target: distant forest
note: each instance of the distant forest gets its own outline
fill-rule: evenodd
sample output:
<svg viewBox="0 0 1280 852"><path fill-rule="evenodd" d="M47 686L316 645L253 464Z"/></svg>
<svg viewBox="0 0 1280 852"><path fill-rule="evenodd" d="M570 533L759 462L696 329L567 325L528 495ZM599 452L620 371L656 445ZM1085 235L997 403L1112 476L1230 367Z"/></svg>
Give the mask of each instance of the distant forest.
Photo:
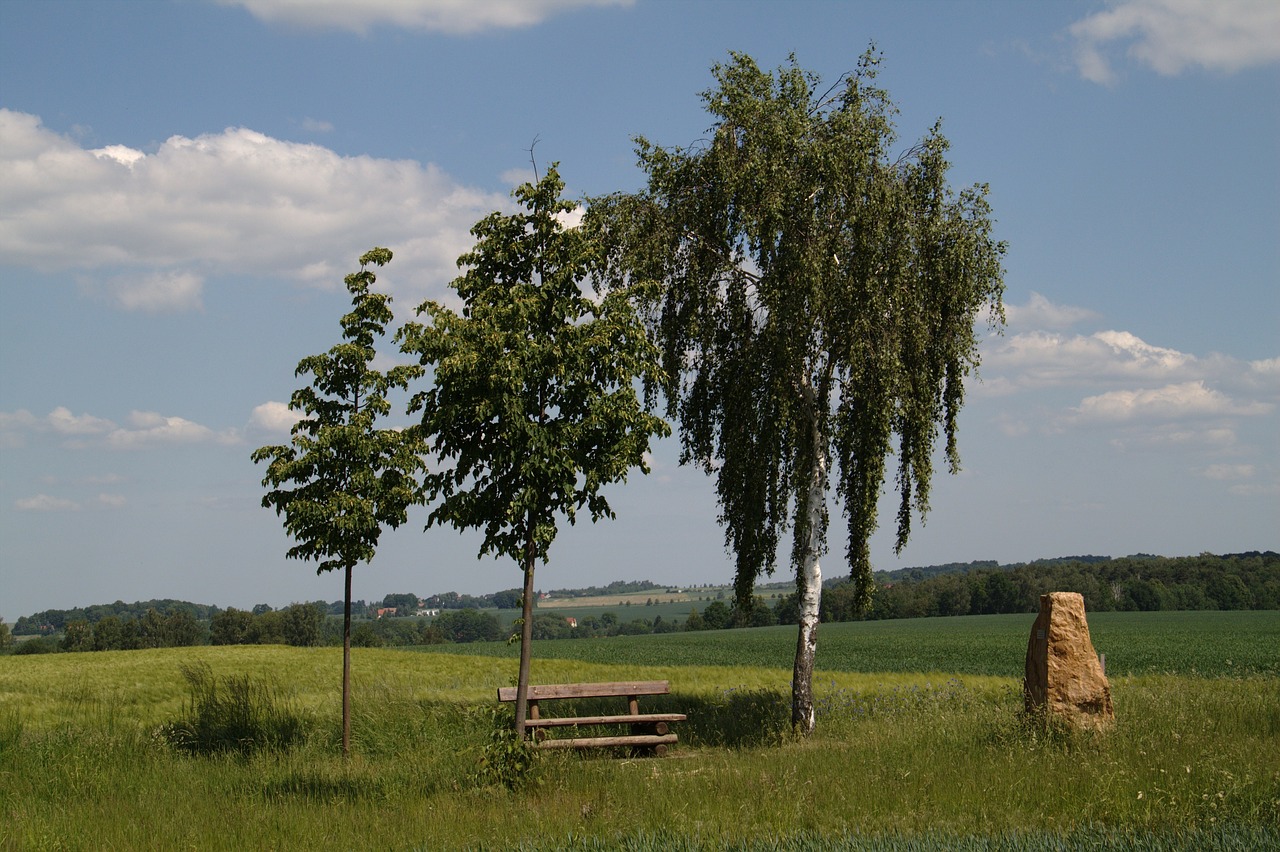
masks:
<svg viewBox="0 0 1280 852"><path fill-rule="evenodd" d="M877 586L869 611L856 613L852 588L846 578L835 578L824 584L820 616L826 622L1028 612L1037 612L1040 595L1054 590L1082 593L1088 611L1114 611L1280 609L1280 553L1258 552L1168 558L1141 554L1127 557L1075 556L1005 566L992 562L957 563L876 573ZM49 610L17 619L11 634L38 637L19 643L14 652L109 650L203 644L272 644L319 645L340 643L341 602L296 603L277 610L263 603L247 611L165 599L127 604L121 602L67 610ZM448 593L422 598L412 594L386 595L381 605L355 602L359 621L353 631L353 643L360 646L411 645L500 640L506 632L490 609L519 607L518 589L481 596ZM795 623L798 613L795 593L778 598L771 607L759 596L746 609L717 599L700 611L692 605L686 619L620 619L614 611L577 619L575 627L559 614L544 612L535 615L534 632L536 639L569 638L759 626ZM605 586L555 590L548 595L559 599L643 592L665 587L648 581L618 581ZM10 629L0 621L0 646L11 644ZM432 609L445 610L430 618L410 617Z"/></svg>
<svg viewBox="0 0 1280 852"><path fill-rule="evenodd" d="M870 610L863 615L852 612L852 590L843 578L824 585L823 602L824 620L883 619L1038 611L1040 595L1057 590L1082 593L1087 611L1227 610L1280 609L1280 553L1257 552L1168 558L1141 554L1117 559L1101 556L1065 557L1004 566L984 562L908 569L876 575L877 587Z"/></svg>

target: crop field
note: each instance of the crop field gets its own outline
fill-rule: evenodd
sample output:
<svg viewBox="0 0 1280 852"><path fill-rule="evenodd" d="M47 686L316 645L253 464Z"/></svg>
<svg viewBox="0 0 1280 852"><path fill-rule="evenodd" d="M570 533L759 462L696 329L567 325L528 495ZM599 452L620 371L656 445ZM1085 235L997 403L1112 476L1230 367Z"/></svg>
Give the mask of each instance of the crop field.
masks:
<svg viewBox="0 0 1280 852"><path fill-rule="evenodd" d="M691 599L690 594L683 592L670 592L662 590L652 590L647 592L609 595L556 598L538 601L537 607L540 611L567 608L595 608L615 610L620 607L626 608L644 605L648 602L657 603L688 603ZM692 599L697 600L695 594Z"/></svg>
<svg viewBox="0 0 1280 852"><path fill-rule="evenodd" d="M495 688L514 682L514 649L499 645L420 649L356 649L353 655L354 755L344 761L338 750L341 649L240 646L0 657L0 849L473 849L570 850L1251 849L1280 848L1280 684L1276 661L1280 613L1158 613L1090 616L1095 642L1107 654L1118 723L1107 735L1074 736L1046 731L1022 720L1019 678L1030 616L823 625L815 689L819 730L807 740L792 737L787 721L793 627L535 643L534 679L543 682L655 678L671 680L673 691L647 707L685 711L678 747L665 759L566 753L542 754L513 784L500 783L493 743L509 721L495 711ZM195 754L180 750L167 732L194 716L194 698L183 673L195 664L217 679L240 677L269 686L275 712L297 726L301 739L257 750L238 740L226 752Z"/></svg>
<svg viewBox="0 0 1280 852"><path fill-rule="evenodd" d="M1210 676L1257 674L1280 676L1280 611L1095 613L1088 617L1095 650L1105 655L1110 676L1166 673ZM1027 641L1035 616L1019 614L823 624L819 630L817 670L825 672L896 673L942 673L1022 677ZM616 637L597 640L550 640L536 643L535 655L542 658L572 659L603 664L669 666L692 665L721 666L746 665L790 671L797 629L793 625L764 628ZM436 646L420 649L431 653L482 654L514 659L519 648L505 643L481 643L472 645Z"/></svg>
<svg viewBox="0 0 1280 852"><path fill-rule="evenodd" d="M711 602L719 600L727 605L732 603L734 593L732 587L715 586L674 591L659 589L636 593L560 598L538 601L537 608L541 610L593 609L589 614L598 615L606 611L612 611L621 617L624 611L651 618L647 611L658 606L675 605L675 610L658 610L665 620L676 614L682 621L692 607L702 611ZM757 594L770 606L779 598L794 590L790 587L784 590L771 587L759 589ZM643 607L637 613L636 607Z"/></svg>

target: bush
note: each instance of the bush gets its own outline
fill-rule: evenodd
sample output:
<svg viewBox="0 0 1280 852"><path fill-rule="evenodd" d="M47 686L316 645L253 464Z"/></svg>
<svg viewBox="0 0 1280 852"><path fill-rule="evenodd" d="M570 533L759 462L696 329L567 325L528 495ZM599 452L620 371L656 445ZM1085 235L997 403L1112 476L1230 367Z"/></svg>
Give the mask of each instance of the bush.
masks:
<svg viewBox="0 0 1280 852"><path fill-rule="evenodd" d="M484 641L497 641L504 638L504 632L497 618L493 614L473 609L448 610L438 615L433 623L451 642L462 643Z"/></svg>
<svg viewBox="0 0 1280 852"><path fill-rule="evenodd" d="M236 753L245 755L264 750L286 750L305 738L308 722L285 701L279 689L262 680L243 675L231 675L219 680L207 664L183 664L181 671L188 684L190 694L186 718L166 724L160 728L160 735L176 748L194 754Z"/></svg>
<svg viewBox="0 0 1280 852"><path fill-rule="evenodd" d="M38 637L36 638L17 642L14 647L13 652L14 655L22 655L52 653L58 650L58 642L52 637Z"/></svg>
<svg viewBox="0 0 1280 852"><path fill-rule="evenodd" d="M477 710L477 715L487 718L490 729L489 739L482 748L473 781L481 786L498 785L514 790L538 783L540 779L541 752L528 741L523 741L515 734L513 710L505 706L487 707Z"/></svg>

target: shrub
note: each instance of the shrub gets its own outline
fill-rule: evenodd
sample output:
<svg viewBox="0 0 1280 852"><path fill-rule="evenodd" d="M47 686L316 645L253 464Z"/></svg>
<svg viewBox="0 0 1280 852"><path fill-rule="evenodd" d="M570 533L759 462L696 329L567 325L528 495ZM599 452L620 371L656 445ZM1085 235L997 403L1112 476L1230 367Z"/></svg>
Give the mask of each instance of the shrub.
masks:
<svg viewBox="0 0 1280 852"><path fill-rule="evenodd" d="M486 716L491 729L489 739L482 748L474 779L479 786L498 785L514 790L538 783L541 753L531 743L522 740L515 734L513 713L509 706L479 708L477 715Z"/></svg>
<svg viewBox="0 0 1280 852"><path fill-rule="evenodd" d="M58 650L57 640L52 637L39 637L16 642L12 654L17 655L22 655L52 653Z"/></svg>

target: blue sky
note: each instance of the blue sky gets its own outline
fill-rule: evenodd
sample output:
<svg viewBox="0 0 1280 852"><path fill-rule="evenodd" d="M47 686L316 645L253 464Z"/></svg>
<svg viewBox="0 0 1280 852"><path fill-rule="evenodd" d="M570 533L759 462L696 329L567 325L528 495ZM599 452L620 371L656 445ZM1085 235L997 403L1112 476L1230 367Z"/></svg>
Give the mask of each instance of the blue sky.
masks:
<svg viewBox="0 0 1280 852"><path fill-rule="evenodd" d="M791 55L832 82L874 41L885 56L881 80L901 109L897 125L904 150L940 116L952 145L953 185L989 182L999 238L1007 241L1007 330L983 342L983 365L960 421L961 474L935 479L932 513L899 558L887 528L872 539L877 569L981 559L1007 562L1070 554L1186 554L1280 548L1280 7L1269 0L1119 0L1115 2L805 2L282 0L0 3L0 617L102 602L172 597L226 606L341 598L341 578L283 558L289 543L274 513L260 507L262 470L248 460L253 447L285 439L296 361L337 343L348 300L341 281L368 247L385 244L397 255L380 279L403 319L424 298L444 297L475 220L510 204L509 189L530 176L530 145L541 163L557 160L573 197L640 187L631 138L681 146L701 137L710 123L697 95L733 49L773 69ZM730 580L710 481L677 465L675 444L655 447L653 472L612 491L617 521L562 529L537 585L549 589L642 577L676 585ZM356 570L355 597L379 600L386 592L487 592L519 585L514 564L476 557L478 538L422 528L422 517L385 537L374 564ZM828 577L844 572L837 550L823 562Z"/></svg>

